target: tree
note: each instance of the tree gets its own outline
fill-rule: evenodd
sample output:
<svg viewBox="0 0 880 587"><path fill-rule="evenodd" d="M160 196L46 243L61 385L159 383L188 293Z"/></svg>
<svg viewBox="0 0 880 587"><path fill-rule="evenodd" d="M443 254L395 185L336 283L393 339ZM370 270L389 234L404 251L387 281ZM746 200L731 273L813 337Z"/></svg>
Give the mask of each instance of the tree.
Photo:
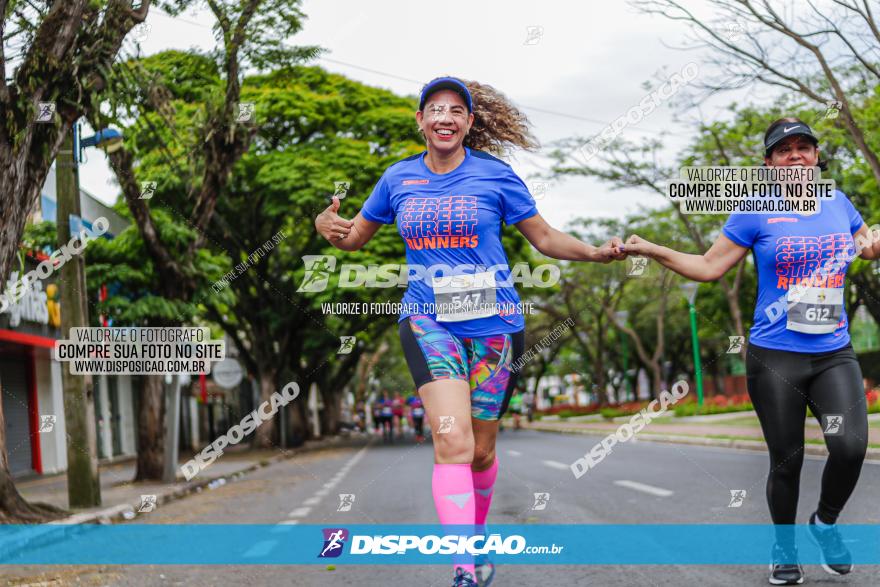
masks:
<svg viewBox="0 0 880 587"><path fill-rule="evenodd" d="M414 101L311 67L296 67L247 78L244 87L265 119L252 149L233 170L227 197L220 202L208 236L218 251L227 253L235 263L251 260L246 269L228 282L228 297L212 296L200 302L236 343L248 369L259 381L263 401L280 385L280 375L290 372L304 389L316 382L325 404L323 430L336 429L338 399L362 353L372 353L383 331L395 324L392 316L379 320L369 315L326 315L320 304L334 302L383 302L399 288L339 288L339 272L330 278L327 289L319 292L304 291L304 255L330 255L341 263L371 264L404 263L398 235L382 229L363 251L348 255L330 246L314 229L313 219L326 205L338 182L347 193L343 200L344 215L354 216L387 166L421 149L413 118ZM256 430L256 445L263 447L274 445L274 421L267 421ZM350 354L336 355L342 334L357 336L358 344ZM299 405L290 405L296 423ZM278 236L277 246L266 246ZM300 334L310 329L308 338Z"/></svg>
<svg viewBox="0 0 880 587"><path fill-rule="evenodd" d="M98 311L92 314L92 326L99 326L98 312L112 320L114 326L143 326L158 327L196 321L201 318L197 307L179 299L164 297L161 293L163 276L148 253L137 226L132 224L112 240L101 239L91 243L87 252L87 281L90 299L97 299L99 288L107 286L107 299L96 306ZM138 467L135 480L161 478L163 471L163 447L165 432L164 377L160 376L144 376L138 414ZM158 233L172 254L181 256L196 237L194 231L176 222L174 217L161 208L152 213ZM191 261L191 272L198 285L194 296L203 296L224 273L226 261L209 250L201 249ZM130 211L121 203L115 207L121 216L131 219Z"/></svg>
<svg viewBox="0 0 880 587"><path fill-rule="evenodd" d="M661 140L652 140L640 145L621 140L614 141L596 156L597 165L581 164L573 166L567 162L569 157L567 153L586 142L584 138L575 137L559 142L550 157L556 160L551 172L554 177L577 176L595 177L609 183L612 189L637 188L665 198L664 180L677 176L677 167L665 166L660 162L659 154L663 147ZM718 125L702 126L692 148L694 152L678 165L732 165L737 164L730 159L721 141ZM671 207L690 237L689 242L681 244L699 254L704 254L711 244L712 233L718 231L721 223L718 216L703 217L684 214L676 205ZM735 269L718 280L730 310L731 332L740 335L744 334L743 317L739 301L745 258L736 265ZM745 350L741 350L744 360Z"/></svg>
<svg viewBox="0 0 880 587"><path fill-rule="evenodd" d="M880 80L880 63L877 58L877 44L880 40L880 30L868 0L837 0L819 7L813 1L803 2L792 0L773 6L768 1L736 0L706 0L712 18L698 17L685 3L674 0L637 0L633 5L647 14L656 14L685 23L690 33L689 47L707 50L708 62L717 68L717 75L704 77L700 83L704 98L720 90L736 89L755 84L769 85L801 96L827 109L829 101L837 103L840 122L867 163L876 182L880 185L880 169L876 141L869 139L865 126L870 120L859 116L851 100L862 93L860 88L874 88Z"/></svg>
<svg viewBox="0 0 880 587"><path fill-rule="evenodd" d="M200 285L198 270L193 265L199 251L205 248L208 228L220 195L226 192L233 168L249 148L260 124L260 112L251 113L249 103L242 99L242 81L245 70L262 71L275 67L290 66L316 56L318 48L287 46L287 40L301 30L303 17L298 3L281 0L208 0L207 7L215 19L214 30L220 47L208 55L174 52L145 59L129 58L112 69L114 94L106 102L110 114L94 111L89 121L97 128L113 123L128 127L126 147L109 155L110 163L155 269L163 276L156 294L167 300L192 301ZM137 479L161 478L162 468L155 458L147 459L160 445L161 421L149 417L139 439ZM158 230L154 212L162 207L192 229L194 237L180 255ZM158 161L167 169L151 200L142 198L141 181L156 181L143 173L142 167L155 172ZM162 402L160 382L148 380L142 406L154 413ZM203 3L190 0L169 0L161 4L173 17ZM198 95L204 108L198 110L186 102L187 96ZM190 156L173 156L168 145L175 145ZM187 317L182 313L169 326L179 324ZM180 83L174 73L199 74L185 75Z"/></svg>
<svg viewBox="0 0 880 587"><path fill-rule="evenodd" d="M27 222L53 162L74 121L92 110L95 97L105 89L106 81L103 74L115 58L126 35L135 25L144 21L150 6L150 0L143 0L135 7L134 2L122 0L70 0L63 2L51 2L47 0L0 0L0 64L3 76L0 80L0 197L4 210L0 225L0 283L6 283ZM16 490L9 472L5 435L5 420L0 407L0 522L35 522L58 516L58 509L28 505ZM17 63L10 76L7 68L13 63Z"/></svg>

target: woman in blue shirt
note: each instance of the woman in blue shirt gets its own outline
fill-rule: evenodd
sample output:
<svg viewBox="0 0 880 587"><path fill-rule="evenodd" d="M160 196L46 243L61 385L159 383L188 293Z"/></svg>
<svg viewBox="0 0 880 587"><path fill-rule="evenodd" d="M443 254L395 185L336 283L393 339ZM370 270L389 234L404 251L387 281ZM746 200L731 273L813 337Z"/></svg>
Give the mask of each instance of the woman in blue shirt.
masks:
<svg viewBox="0 0 880 587"><path fill-rule="evenodd" d="M524 319L501 240L501 223L514 225L537 250L549 257L566 260L604 262L625 257L614 248L622 243L616 238L597 248L549 226L537 210L528 189L508 164L487 152L501 153L508 147L535 148L526 117L491 87L448 77L434 79L422 89L416 120L426 143L426 151L393 164L385 172L353 221L340 218L338 197L315 221L317 231L338 249L355 252L365 245L382 224L396 224L406 248L406 259L411 271L398 322L403 350L432 430L435 460L432 484L435 506L442 524L485 525L498 467L494 447L500 418L506 409L516 380L516 370L511 368L523 351ZM460 560L455 569L454 586L475 586L473 560ZM476 574L483 586L490 583L495 569L483 559Z"/></svg>
<svg viewBox="0 0 880 587"><path fill-rule="evenodd" d="M758 277L758 292L747 358L747 386L769 448L770 470L767 482L767 498L777 534L769 583L777 585L802 584L804 572L798 562L793 536L799 492L799 480L804 454L804 421L808 405L822 426L828 451L818 508L810 517L810 534L820 544L826 571L839 575L850 573L853 561L834 524L857 482L866 451L868 432L865 393L861 371L850 342L843 300L846 272L855 255L874 260L880 256L880 243L843 192L837 191L833 200L822 200L818 214L731 214L714 245L703 255L684 254L649 242L633 234L622 249L628 254L646 255L687 278L699 281L716 281L752 249ZM772 123L765 133L765 166L822 166L817 139L808 126L797 118L783 118Z"/></svg>

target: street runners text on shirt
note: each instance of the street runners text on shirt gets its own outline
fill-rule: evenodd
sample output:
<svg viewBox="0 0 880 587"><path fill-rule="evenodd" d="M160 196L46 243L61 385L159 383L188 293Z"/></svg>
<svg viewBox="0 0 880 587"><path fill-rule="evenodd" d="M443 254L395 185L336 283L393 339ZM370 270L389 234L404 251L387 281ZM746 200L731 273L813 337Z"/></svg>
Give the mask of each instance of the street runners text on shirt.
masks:
<svg viewBox="0 0 880 587"><path fill-rule="evenodd" d="M409 314L424 314L433 315L457 309L456 305L450 304L418 303L386 302L373 303L361 302L321 303L323 314L346 315L398 315L402 313ZM505 316L517 314L535 314L532 302L526 302L515 303L510 302L497 302L493 304L499 316ZM484 309L479 304L476 309ZM467 309L473 309L469 305Z"/></svg>

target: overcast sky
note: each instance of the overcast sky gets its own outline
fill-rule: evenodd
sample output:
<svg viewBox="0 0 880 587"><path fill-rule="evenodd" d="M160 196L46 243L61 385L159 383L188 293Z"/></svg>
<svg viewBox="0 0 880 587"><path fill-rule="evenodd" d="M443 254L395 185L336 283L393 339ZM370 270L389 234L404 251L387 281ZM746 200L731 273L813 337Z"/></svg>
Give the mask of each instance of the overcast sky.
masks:
<svg viewBox="0 0 880 587"><path fill-rule="evenodd" d="M361 82L414 96L424 82L439 75L449 74L490 84L504 93L527 114L542 145L571 135L592 135L634 106L647 94L641 84L665 70L667 76L700 59L700 54L672 49L682 43L685 31L680 23L639 14L624 2L550 2L449 0L440 4L386 0L368 2L306 0L302 6L307 18L303 32L292 40L296 44L323 46L328 51L316 64ZM546 195L538 201L539 210L550 223L561 228L574 216L619 217L641 205L662 205L660 197L636 191L612 192L606 185L592 180L572 179L547 186ZM205 11L172 18L151 7L146 34L140 45L148 55L165 49L212 48L211 16ZM672 110L665 104L636 124L628 126L621 136L634 141L658 136L661 130L669 131L667 157L671 158L688 141L688 126L674 123ZM95 150L81 169L82 186L107 203L115 201L117 191L103 155ZM529 177L547 167L548 161L539 154L519 152L510 161L516 171L531 185ZM719 107L735 98L731 95L719 98L703 115L723 115Z"/></svg>

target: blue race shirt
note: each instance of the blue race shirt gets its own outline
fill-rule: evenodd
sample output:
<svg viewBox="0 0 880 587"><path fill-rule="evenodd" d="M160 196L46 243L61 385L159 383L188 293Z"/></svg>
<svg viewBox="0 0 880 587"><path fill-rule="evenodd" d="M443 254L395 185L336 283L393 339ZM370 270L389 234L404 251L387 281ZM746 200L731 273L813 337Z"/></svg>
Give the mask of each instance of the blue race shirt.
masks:
<svg viewBox="0 0 880 587"><path fill-rule="evenodd" d="M486 153L465 147L465 159L456 169L445 174L435 174L424 163L425 152L400 161L387 169L364 204L360 214L369 221L386 224L397 222L398 231L405 242L407 265L424 267L441 266L450 269L431 272L422 278L411 269L399 322L411 315L423 313L436 319L435 294L430 273L438 276L494 271L496 279L496 304L501 308L495 315L459 321L440 322L452 333L461 337L477 337L516 332L525 326L517 292L511 283L507 257L501 243L501 223L514 224L537 214L534 200L525 185L508 164Z"/></svg>
<svg viewBox="0 0 880 587"><path fill-rule="evenodd" d="M844 307L836 324L828 327L834 331L814 333L792 329L788 293L794 286L818 288L818 298L799 297L803 302L800 321L805 322L803 315L814 317L825 308L809 303L839 296L842 304L846 273L855 253L854 233L863 225L862 217L843 192L836 190L834 199L821 201L821 212L808 216L797 214L760 214L738 213L730 215L722 231L735 244L752 249L758 276L758 291L750 342L765 348L807 353L819 353L837 350L850 343L847 316ZM832 264L835 257L841 261Z"/></svg>

